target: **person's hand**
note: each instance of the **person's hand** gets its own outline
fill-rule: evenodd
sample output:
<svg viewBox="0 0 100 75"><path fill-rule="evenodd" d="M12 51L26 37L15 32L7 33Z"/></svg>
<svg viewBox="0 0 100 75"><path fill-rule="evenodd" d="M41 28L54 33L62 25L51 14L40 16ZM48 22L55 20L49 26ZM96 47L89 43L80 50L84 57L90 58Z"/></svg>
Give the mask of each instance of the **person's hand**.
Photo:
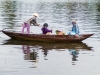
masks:
<svg viewBox="0 0 100 75"><path fill-rule="evenodd" d="M79 35L77 34L74 35L77 37L79 37Z"/></svg>
<svg viewBox="0 0 100 75"><path fill-rule="evenodd" d="M44 26L39 24L40 27L42 27Z"/></svg>
<svg viewBox="0 0 100 75"><path fill-rule="evenodd" d="M40 24L37 25L40 26Z"/></svg>

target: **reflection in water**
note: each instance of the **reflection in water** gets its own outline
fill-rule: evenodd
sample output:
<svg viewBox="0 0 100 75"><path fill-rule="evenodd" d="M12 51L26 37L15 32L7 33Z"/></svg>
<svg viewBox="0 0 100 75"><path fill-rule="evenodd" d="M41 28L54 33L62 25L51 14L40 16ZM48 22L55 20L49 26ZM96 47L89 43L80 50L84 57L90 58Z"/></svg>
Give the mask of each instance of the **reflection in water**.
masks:
<svg viewBox="0 0 100 75"><path fill-rule="evenodd" d="M79 54L78 50L72 49L69 50L69 51L72 56L72 61L78 61L77 58L78 58L78 54Z"/></svg>
<svg viewBox="0 0 100 75"><path fill-rule="evenodd" d="M33 60L35 63L37 60L37 56L38 58L36 50L32 48L32 51L31 48L29 45L22 45L22 49L24 54L25 54L24 59L27 60Z"/></svg>
<svg viewBox="0 0 100 75"><path fill-rule="evenodd" d="M32 61L36 62L38 58L38 54L37 50L38 52L39 47L26 45L22 45L22 49L24 54L25 54L24 59L27 60L34 60ZM42 48L42 51L44 55L44 60L47 60L47 58L46 58L49 50L47 49L45 49L40 47L41 50Z"/></svg>
<svg viewBox="0 0 100 75"><path fill-rule="evenodd" d="M42 51L44 55L44 60L49 60L46 58L49 51L48 49L43 49L42 47Z"/></svg>
<svg viewBox="0 0 100 75"><path fill-rule="evenodd" d="M62 43L56 42L58 43L53 43L47 42L49 43L43 42L34 42L36 41L33 42L29 41L31 42L27 41L22 41L24 40L20 41L22 40L18 41L20 40L9 39L8 41L7 39L3 45L28 45L33 46L42 47L44 49L50 49L48 50L57 49L76 49L74 48L85 50L90 50L93 48L88 46L87 47L86 43L81 42L79 43Z"/></svg>
<svg viewBox="0 0 100 75"><path fill-rule="evenodd" d="M26 45L22 45L22 49L24 54L25 54L24 59L27 60L34 60L32 61L36 62L38 58L38 52L36 52L40 49L42 49L43 54L44 56L44 60L49 60L46 58L49 50L45 48L33 46Z"/></svg>
<svg viewBox="0 0 100 75"><path fill-rule="evenodd" d="M84 43L52 43L40 42L36 42L22 41L18 41L17 39L17 41L13 39L9 39L11 40L7 40L3 45L22 45L22 49L24 54L25 54L25 60L37 60L39 58L38 53L39 50L42 50L44 56L44 60L48 60L47 56L49 53L49 51L54 49L56 51L62 51L61 49L63 49L63 51L64 51L69 50L69 51L72 56L72 61L77 61L77 56L78 58L79 51L91 51L92 49L93 48L88 46Z"/></svg>
<svg viewBox="0 0 100 75"><path fill-rule="evenodd" d="M23 45L22 48L24 54L29 54L30 52L30 47L28 46Z"/></svg>

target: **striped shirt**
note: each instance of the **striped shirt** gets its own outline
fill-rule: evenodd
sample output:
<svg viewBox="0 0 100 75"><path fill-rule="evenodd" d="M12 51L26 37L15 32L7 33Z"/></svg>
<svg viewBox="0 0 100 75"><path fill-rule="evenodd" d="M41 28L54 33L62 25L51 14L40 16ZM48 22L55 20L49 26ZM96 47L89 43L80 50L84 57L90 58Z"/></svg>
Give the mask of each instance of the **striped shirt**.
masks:
<svg viewBox="0 0 100 75"><path fill-rule="evenodd" d="M38 25L36 19L36 17L34 16L32 16L30 17L23 22L30 24L31 26L31 24L36 25Z"/></svg>

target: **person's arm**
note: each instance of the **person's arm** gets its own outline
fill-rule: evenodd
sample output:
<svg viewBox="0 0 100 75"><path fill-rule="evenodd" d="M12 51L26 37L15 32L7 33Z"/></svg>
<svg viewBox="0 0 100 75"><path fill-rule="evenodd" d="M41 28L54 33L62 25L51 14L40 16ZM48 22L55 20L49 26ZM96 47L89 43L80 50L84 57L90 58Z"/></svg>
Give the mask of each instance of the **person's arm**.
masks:
<svg viewBox="0 0 100 75"><path fill-rule="evenodd" d="M46 29L47 32L51 32L52 34L52 30Z"/></svg>
<svg viewBox="0 0 100 75"><path fill-rule="evenodd" d="M36 25L34 26L39 26L41 24L38 24L35 18L33 20L32 18L31 24Z"/></svg>

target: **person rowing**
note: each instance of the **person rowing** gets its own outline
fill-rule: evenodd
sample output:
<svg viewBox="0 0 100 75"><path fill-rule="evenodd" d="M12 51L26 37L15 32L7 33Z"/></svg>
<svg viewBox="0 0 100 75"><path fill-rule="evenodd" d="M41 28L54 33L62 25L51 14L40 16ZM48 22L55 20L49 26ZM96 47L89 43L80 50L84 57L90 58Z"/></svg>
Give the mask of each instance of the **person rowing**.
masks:
<svg viewBox="0 0 100 75"><path fill-rule="evenodd" d="M30 32L30 25L32 24L36 26L37 26L41 25L37 23L36 18L40 16L39 15L38 13L33 13L33 15L24 21L22 25L22 33L24 33L24 30L26 27L28 35Z"/></svg>

